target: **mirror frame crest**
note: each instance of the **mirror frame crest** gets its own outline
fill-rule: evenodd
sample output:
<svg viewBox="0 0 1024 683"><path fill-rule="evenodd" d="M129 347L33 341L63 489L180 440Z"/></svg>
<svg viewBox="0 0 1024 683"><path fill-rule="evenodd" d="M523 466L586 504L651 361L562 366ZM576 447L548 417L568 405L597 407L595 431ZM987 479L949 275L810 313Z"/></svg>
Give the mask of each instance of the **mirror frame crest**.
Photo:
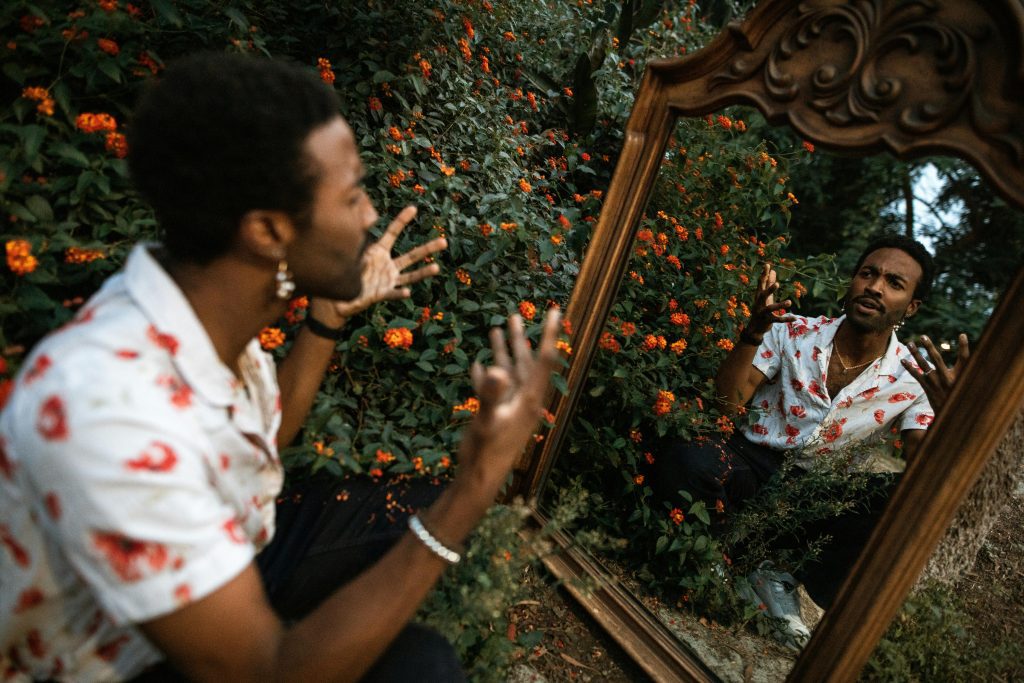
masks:
<svg viewBox="0 0 1024 683"><path fill-rule="evenodd" d="M608 316L631 255L633 242L677 116L701 116L735 104L756 106L771 125L786 125L822 149L859 156L888 152L903 160L938 154L959 157L972 164L1008 202L1024 210L1024 2L1013 0L765 0L742 22L733 22L705 48L685 58L650 62L644 75L627 125L623 149L568 307L567 318L572 321L574 355L566 376L568 392L551 400L556 426L523 462L512 491L535 501L564 441ZM1024 267L1000 301L948 401L958 409L943 411L928 431L921 454L907 470L862 555L791 672L789 681L854 681L1024 401ZM597 559L573 544L569 534L555 534L562 551L545 559L546 565L584 607L655 681L717 680L637 598L606 573ZM533 522L541 526L547 518L534 502ZM582 592L574 579L588 579L596 588Z"/></svg>

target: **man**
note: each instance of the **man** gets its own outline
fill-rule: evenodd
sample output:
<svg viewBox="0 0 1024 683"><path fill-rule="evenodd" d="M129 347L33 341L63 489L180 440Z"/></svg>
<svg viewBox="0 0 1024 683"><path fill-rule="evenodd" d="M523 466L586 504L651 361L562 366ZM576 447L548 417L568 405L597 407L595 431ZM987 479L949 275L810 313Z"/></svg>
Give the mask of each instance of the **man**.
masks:
<svg viewBox="0 0 1024 683"><path fill-rule="evenodd" d="M369 670L377 680L459 680L462 674L435 649L425 652L404 627L498 492L538 421L550 374L556 363L557 313L548 314L537 356L532 355L519 318L509 319L511 356L501 330L491 332L496 367L473 366L473 383L481 405L460 444L458 474L432 505L409 519L409 528L374 565L325 597L308 615L287 626L270 606L254 557L275 534L274 503L283 479L277 449L298 434L346 319L378 301L409 296L408 285L439 271L435 263L404 274L402 270L447 246L440 238L392 259L389 250L416 210L404 209L374 245L367 232L379 217L361 185L362 169L352 131L338 113L336 95L303 68L254 58L203 55L172 66L140 103L130 131L131 167L136 184L153 206L166 235L164 246L137 245L121 273L110 279L71 324L41 342L28 358L0 424L0 571L0 665L13 676L81 681L131 679L165 658L190 679L215 681L356 680ZM283 315L293 291L311 296L308 323L278 370L253 337ZM308 543L286 539L299 555Z"/></svg>
<svg viewBox="0 0 1024 683"><path fill-rule="evenodd" d="M900 431L905 457L913 458L928 426L943 404L956 372L946 368L929 338L921 341L938 368L930 369L917 346L901 344L894 333L903 320L914 315L930 292L933 270L930 254L917 241L902 237L886 237L869 244L858 260L845 301L845 315L835 319L797 317L783 312L792 302L773 300L779 285L775 271L766 264L761 274L749 323L719 369L715 381L722 409L733 415L745 407L756 416L743 424L727 442L676 443L657 461L659 494L669 498L682 488L712 508L728 512L753 495L778 471L785 451L798 451L797 466L806 468L818 457L858 442L879 441L894 428ZM817 603L828 606L889 496L887 487L871 497L872 509L828 522L827 532L835 539L804 582ZM801 642L810 634L799 619L790 575L764 570L750 577L759 598L774 615L787 619L789 634ZM968 357L967 339L961 334L959 346L960 359Z"/></svg>

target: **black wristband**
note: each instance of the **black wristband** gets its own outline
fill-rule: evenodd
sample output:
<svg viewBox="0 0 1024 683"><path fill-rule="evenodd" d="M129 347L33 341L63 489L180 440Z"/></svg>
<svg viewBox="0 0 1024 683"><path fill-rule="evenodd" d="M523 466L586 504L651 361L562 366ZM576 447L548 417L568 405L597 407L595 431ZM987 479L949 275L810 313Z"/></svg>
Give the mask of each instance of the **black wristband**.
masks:
<svg viewBox="0 0 1024 683"><path fill-rule="evenodd" d="M760 346L763 341L763 335L760 337L755 336L747 330L743 330L740 335L739 340L743 343L756 347Z"/></svg>
<svg viewBox="0 0 1024 683"><path fill-rule="evenodd" d="M336 328L331 328L315 318L308 311L304 321L305 326L315 335L333 341L339 341L342 337L344 326Z"/></svg>

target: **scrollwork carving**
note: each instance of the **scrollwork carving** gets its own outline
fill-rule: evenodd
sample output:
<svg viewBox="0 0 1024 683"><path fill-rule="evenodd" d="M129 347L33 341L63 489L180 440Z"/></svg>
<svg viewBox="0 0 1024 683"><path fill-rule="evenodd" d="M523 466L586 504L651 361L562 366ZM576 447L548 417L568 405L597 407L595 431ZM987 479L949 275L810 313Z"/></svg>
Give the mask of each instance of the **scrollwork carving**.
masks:
<svg viewBox="0 0 1024 683"><path fill-rule="evenodd" d="M990 63L1001 58L997 18L987 15L982 5L950 12L950 4L932 0L860 0L839 4L825 0L802 2L780 21L775 40L767 39L747 50L740 50L708 83L709 92L761 79L764 94L777 104L793 109L808 108L831 126L875 128L881 137L889 124L907 138L939 131L965 119L979 135L1008 155L1019 168L1024 162L1017 122L1011 120L1007 108L999 107L1007 98L1003 83L986 82L984 52Z"/></svg>

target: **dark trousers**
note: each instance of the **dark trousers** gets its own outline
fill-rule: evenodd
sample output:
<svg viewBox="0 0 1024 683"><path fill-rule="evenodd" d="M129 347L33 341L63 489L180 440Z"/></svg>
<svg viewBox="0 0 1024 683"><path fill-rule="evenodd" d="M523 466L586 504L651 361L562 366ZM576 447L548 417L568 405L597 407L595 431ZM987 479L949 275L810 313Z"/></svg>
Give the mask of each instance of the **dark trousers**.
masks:
<svg viewBox="0 0 1024 683"><path fill-rule="evenodd" d="M675 441L665 444L656 458L650 482L656 496L673 504L680 504L679 489L689 492L695 501L703 500L711 513L713 534L722 531L729 512L739 509L779 471L783 456L780 452L752 443L737 432L729 438L709 437L698 442ZM806 563L797 574L811 598L824 609L831 604L849 570L856 560L883 511L897 479L889 475L871 475L866 496L856 507L837 516L814 521L799 529L777 543L779 549L807 548L812 542L828 537L816 559ZM791 471L787 476L803 476L799 469Z"/></svg>
<svg viewBox="0 0 1024 683"><path fill-rule="evenodd" d="M337 589L373 564L405 533L409 515L430 505L444 488L425 478L408 479L401 477L378 483L363 477L353 477L341 482L325 477L307 481L282 496L278 501L276 530L273 540L256 558L271 604L280 617L286 621L301 619ZM451 644L435 631L419 624L408 624L361 680L365 683L405 683L409 681L442 683L466 681L461 665ZM163 663L136 680L151 683L184 680Z"/></svg>

